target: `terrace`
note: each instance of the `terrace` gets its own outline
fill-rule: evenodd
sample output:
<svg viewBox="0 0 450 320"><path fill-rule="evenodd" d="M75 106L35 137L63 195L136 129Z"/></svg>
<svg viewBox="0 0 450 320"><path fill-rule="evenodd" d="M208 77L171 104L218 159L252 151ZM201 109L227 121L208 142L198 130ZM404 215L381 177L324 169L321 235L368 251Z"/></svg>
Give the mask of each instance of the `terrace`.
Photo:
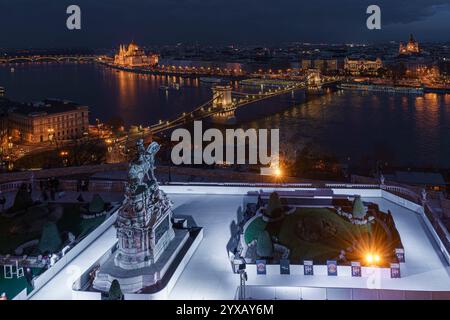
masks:
<svg viewBox="0 0 450 320"><path fill-rule="evenodd" d="M353 278L344 272L338 277L329 277L319 270L314 277L303 276L300 265L291 265L291 275L287 277L279 274L279 265L268 265L267 276L260 276L250 267L247 271L249 275L248 286L279 287L354 288L367 289L368 287L389 290L409 290L414 293L446 292L450 290L450 281L448 264L444 257L445 251L443 247L438 245L436 236L425 221L425 215L421 214L418 206L378 189L359 189L355 187L348 189L341 188L331 189L336 194L350 196L360 194L363 200L377 204L383 212L391 211L406 252L406 263L401 266L402 279L391 279L381 276L375 284L368 284L368 276L360 278ZM251 192L258 192L259 188L239 186L188 186L162 186L175 204L174 215L191 215L204 229L204 239L170 294L170 299L233 299L239 282L238 276L232 272L230 258L227 253L230 236L230 228L236 224L237 216L241 215L243 206L250 201L256 201L256 196ZM91 267L93 261L97 260L116 243L114 227L111 227L71 263L85 272ZM31 298L36 299L72 299L72 292L65 284L68 278L66 273L61 272ZM275 188L282 191L294 191L299 189ZM265 187L262 191L271 192L274 188ZM270 299L270 296L260 297L255 292L254 296ZM78 299L90 298L77 295ZM309 188L308 192L314 192Z"/></svg>
<svg viewBox="0 0 450 320"><path fill-rule="evenodd" d="M240 225L243 213L247 203L256 202L259 194L269 194L275 190L281 194L294 192L301 201L316 201L331 204L332 198L341 199L360 195L365 203L372 203L378 206L380 211L391 213L405 250L406 263L401 266L402 279L382 278L371 287L385 290L410 291L414 294L438 292L443 293L450 291L450 282L448 260L448 243L446 230L438 229L437 215L433 208L426 203L423 210L420 194L398 186L382 186L374 184L331 184L321 183L316 186L310 183L302 184L269 184L188 182L184 183L166 184L161 187L175 203L174 215L191 215L200 226L204 227L204 239L178 280L170 295L170 299L234 299L240 277L233 273L229 254L230 228ZM74 267L83 274L91 268L93 262L97 260L116 243L115 229L111 224L103 224L93 232L89 243L71 250L73 254L64 266L57 268L42 284L41 289L31 293L31 299L73 299L71 284ZM344 268L339 277L329 277L318 269L313 277L304 276L300 265L291 265L291 275L287 277L279 274L279 265L267 265L267 276L257 275L250 265L248 270L249 278L247 283L252 289L249 293L254 297L271 298L272 293L264 296L262 288L298 288L302 287L317 288L350 288L363 290L368 288L368 277L352 278ZM88 193L76 191L76 182L70 180L61 180L60 186L64 186L65 192L58 201L63 202L73 202L81 193L85 199L90 199L94 193L98 193L107 201L113 202L122 200L123 180L90 180ZM7 202L11 205L11 196L7 196ZM14 195L14 190L3 193Z"/></svg>

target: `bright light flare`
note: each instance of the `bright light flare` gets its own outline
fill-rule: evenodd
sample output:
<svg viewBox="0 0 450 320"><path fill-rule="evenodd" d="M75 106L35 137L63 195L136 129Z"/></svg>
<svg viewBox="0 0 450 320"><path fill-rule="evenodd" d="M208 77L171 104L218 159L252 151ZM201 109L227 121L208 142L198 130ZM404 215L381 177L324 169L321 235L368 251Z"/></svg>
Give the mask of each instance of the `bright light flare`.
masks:
<svg viewBox="0 0 450 320"><path fill-rule="evenodd" d="M367 263L367 264L372 265L378 265L381 261L381 256L380 258L379 254L369 253L367 255L366 253L365 259Z"/></svg>
<svg viewBox="0 0 450 320"><path fill-rule="evenodd" d="M280 168L276 168L274 172L275 176L279 177L282 176L282 172Z"/></svg>

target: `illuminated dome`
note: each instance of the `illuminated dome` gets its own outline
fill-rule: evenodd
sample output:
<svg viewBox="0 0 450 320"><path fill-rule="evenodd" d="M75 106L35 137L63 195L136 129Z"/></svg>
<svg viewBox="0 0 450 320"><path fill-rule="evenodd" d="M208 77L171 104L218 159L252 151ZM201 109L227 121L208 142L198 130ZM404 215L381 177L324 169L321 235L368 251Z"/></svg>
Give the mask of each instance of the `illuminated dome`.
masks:
<svg viewBox="0 0 450 320"><path fill-rule="evenodd" d="M415 40L412 34L411 34L408 42L406 45L401 42L400 45L399 50L399 54L404 55L415 54L420 53L419 43L416 41Z"/></svg>
<svg viewBox="0 0 450 320"><path fill-rule="evenodd" d="M147 55L133 40L129 45L120 45L118 54L115 55L114 62L115 65L127 67L138 67L153 66L158 63L158 55L154 54Z"/></svg>

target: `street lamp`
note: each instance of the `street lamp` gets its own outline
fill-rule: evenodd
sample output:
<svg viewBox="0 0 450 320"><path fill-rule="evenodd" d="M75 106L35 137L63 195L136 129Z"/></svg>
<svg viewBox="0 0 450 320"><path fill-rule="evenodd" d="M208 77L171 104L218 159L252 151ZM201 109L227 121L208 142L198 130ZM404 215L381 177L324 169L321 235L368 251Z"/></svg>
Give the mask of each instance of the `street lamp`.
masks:
<svg viewBox="0 0 450 320"><path fill-rule="evenodd" d="M68 159L67 158L69 153L67 152L69 151L62 151L61 150L60 155L63 161L64 166L65 165L67 165L68 161Z"/></svg>
<svg viewBox="0 0 450 320"><path fill-rule="evenodd" d="M248 276L246 272L246 262L244 258L243 257L239 257L234 260L234 262L235 272L239 274L240 278L239 295L239 300L245 300L246 294L245 296L245 291L246 281L248 280Z"/></svg>
<svg viewBox="0 0 450 320"><path fill-rule="evenodd" d="M107 149L110 154L112 151L112 146L110 145L114 142L112 140L108 138L109 139L105 139L105 143L107 144Z"/></svg>
<svg viewBox="0 0 450 320"><path fill-rule="evenodd" d="M50 128L46 131L48 131L48 139L51 143L53 141L54 135L54 129L52 128Z"/></svg>

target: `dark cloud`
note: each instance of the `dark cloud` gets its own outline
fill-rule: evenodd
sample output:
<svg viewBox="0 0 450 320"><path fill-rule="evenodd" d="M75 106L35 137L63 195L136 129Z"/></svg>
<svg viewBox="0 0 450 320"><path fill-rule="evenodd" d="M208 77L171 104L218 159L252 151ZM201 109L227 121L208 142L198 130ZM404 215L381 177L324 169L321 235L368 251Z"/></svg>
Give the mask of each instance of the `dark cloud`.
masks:
<svg viewBox="0 0 450 320"><path fill-rule="evenodd" d="M144 43L173 43L183 41L206 43L228 43L232 42L251 43L276 43L286 41L326 41L331 42L354 41L382 41L405 37L409 32L413 32L429 40L449 40L450 26L444 23L443 15L450 19L450 0L315 0L311 1L295 0L69 0L0 0L0 46L53 46L70 45L109 46L132 38ZM78 4L82 10L82 31L72 32L65 28L65 8L70 4ZM382 8L382 31L368 31L365 26L367 5L376 4Z"/></svg>

